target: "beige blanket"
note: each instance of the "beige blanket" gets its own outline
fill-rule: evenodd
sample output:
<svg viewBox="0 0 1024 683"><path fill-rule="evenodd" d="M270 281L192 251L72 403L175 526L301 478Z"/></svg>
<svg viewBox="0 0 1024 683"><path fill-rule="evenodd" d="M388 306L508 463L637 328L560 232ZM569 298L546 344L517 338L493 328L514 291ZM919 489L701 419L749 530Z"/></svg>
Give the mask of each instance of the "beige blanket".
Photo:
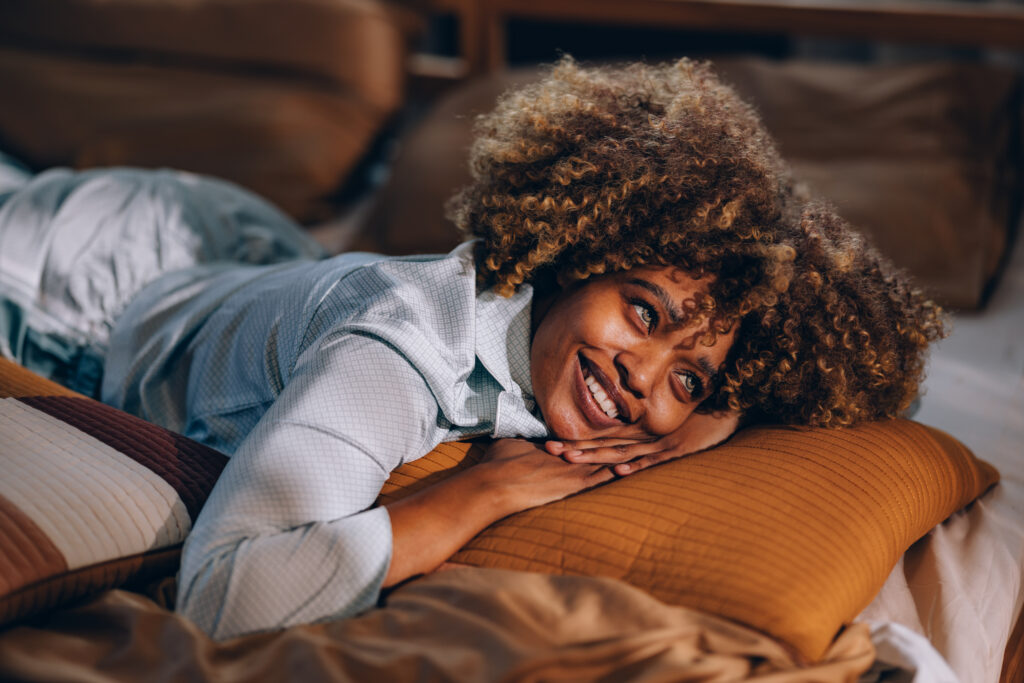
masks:
<svg viewBox="0 0 1024 683"><path fill-rule="evenodd" d="M459 568L416 579L389 593L385 606L356 618L215 643L184 619L140 594L113 590L93 602L0 633L0 679L32 681L274 680L501 681L733 681L854 681L870 667L875 655L865 626L854 626L841 633L822 663L802 668L772 639L718 618L665 604L621 582L591 577L553 576L501 570Z"/></svg>

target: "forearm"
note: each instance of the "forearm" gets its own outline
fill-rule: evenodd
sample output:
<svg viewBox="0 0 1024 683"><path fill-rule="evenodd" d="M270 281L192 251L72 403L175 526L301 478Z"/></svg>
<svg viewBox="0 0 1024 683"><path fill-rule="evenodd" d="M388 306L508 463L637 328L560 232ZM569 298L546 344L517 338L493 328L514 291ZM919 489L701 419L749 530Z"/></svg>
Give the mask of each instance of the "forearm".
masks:
<svg viewBox="0 0 1024 683"><path fill-rule="evenodd" d="M331 522L313 522L293 528L270 532L256 529L247 531L230 522L200 525L187 540L179 581L178 610L194 621L216 640L328 619L352 616L374 606L386 571L390 552L389 524L385 510L374 509Z"/></svg>
<svg viewBox="0 0 1024 683"><path fill-rule="evenodd" d="M486 526L513 513L560 499L609 480L614 475L604 466L572 464L551 456L536 444L516 439L494 441L488 449L483 462L386 507L392 522L392 560L383 585L392 585L412 576L435 569Z"/></svg>
<svg viewBox="0 0 1024 683"><path fill-rule="evenodd" d="M475 466L386 506L391 521L392 539L392 558L383 586L391 586L413 576L434 570L479 532L492 523L516 511L506 491L489 477L488 464Z"/></svg>

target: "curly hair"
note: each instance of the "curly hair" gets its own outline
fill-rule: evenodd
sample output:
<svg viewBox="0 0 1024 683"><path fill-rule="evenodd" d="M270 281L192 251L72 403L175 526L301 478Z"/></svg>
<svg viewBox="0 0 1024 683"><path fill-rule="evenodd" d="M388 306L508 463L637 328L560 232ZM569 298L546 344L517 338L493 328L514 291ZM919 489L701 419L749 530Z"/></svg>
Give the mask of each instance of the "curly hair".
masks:
<svg viewBox="0 0 1024 683"><path fill-rule="evenodd" d="M501 97L494 111L477 119L470 161L473 181L448 202L449 214L462 231L477 239L476 254L480 284L507 295L524 283L555 282L562 286L595 275L649 265L673 265L696 277L710 276L710 290L697 313L711 321L708 345L717 333L737 328L738 333L712 394L702 403L702 411L729 408L756 420L831 427L898 415L915 397L923 372L923 350L943 334L943 313L825 204L812 201L799 191L756 111L719 80L708 65L684 59L674 64L584 68L568 57L551 67L540 81Z"/></svg>

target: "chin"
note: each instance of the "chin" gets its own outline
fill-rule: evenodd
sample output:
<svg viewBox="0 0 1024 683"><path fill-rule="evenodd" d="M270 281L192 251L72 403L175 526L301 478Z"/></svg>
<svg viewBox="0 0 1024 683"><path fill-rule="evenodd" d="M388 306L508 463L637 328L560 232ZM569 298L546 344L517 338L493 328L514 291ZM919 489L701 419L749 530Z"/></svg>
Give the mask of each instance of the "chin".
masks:
<svg viewBox="0 0 1024 683"><path fill-rule="evenodd" d="M558 412L549 413L542 410L542 415L552 437L564 440L579 440L587 438L591 438L588 428L570 415L561 414ZM551 417L547 417L550 413Z"/></svg>

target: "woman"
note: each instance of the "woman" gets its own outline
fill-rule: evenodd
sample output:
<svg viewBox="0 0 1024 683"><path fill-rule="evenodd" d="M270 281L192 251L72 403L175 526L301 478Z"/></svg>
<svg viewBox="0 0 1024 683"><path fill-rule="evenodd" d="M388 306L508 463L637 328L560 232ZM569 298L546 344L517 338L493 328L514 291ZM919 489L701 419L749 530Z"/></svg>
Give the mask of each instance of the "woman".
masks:
<svg viewBox="0 0 1024 683"><path fill-rule="evenodd" d="M175 269L159 263L120 291L95 319L98 334L41 332L45 296L16 306L6 297L21 357L47 358L43 346L61 351L49 374L88 378L81 368L103 366L102 399L233 454L187 541L179 581L178 608L217 638L355 614L374 605L382 588L435 568L477 532L499 518L722 441L744 420L839 426L897 415L916 394L925 346L942 333L939 314L833 213L800 197L755 113L700 64L585 70L566 58L538 83L502 99L494 113L480 119L471 158L474 181L451 202L452 217L473 240L444 256L392 259L357 253L319 261L291 259L305 248L294 230L280 228L265 241L273 266L249 267L230 254L245 238L195 256L192 267ZM371 507L390 470L445 441L484 435L498 438L481 464L384 508ZM111 261L112 246L93 250Z"/></svg>

